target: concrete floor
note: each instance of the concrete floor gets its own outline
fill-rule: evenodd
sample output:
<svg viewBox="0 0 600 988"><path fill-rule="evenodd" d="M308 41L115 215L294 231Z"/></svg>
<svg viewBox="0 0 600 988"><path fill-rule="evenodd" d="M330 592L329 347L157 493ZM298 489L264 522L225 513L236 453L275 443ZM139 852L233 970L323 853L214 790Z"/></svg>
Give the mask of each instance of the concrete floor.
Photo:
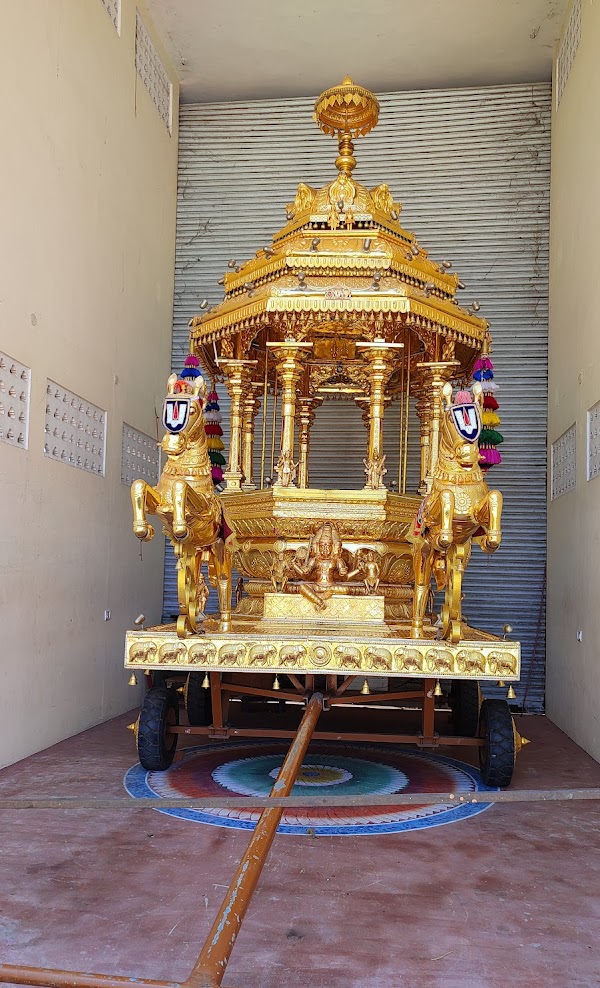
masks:
<svg viewBox="0 0 600 988"><path fill-rule="evenodd" d="M277 837L223 983L234 988L458 988L587 988L600 985L600 874L598 802L498 805L472 819L428 830L370 837ZM248 838L245 833L176 820L151 810L134 809L124 812L0 811L0 961L171 980L187 977ZM0 795L123 795L122 776L135 760L130 714L84 733L0 772ZM543 717L521 718L520 730L534 741L519 756L513 788L600 787L600 766Z"/></svg>

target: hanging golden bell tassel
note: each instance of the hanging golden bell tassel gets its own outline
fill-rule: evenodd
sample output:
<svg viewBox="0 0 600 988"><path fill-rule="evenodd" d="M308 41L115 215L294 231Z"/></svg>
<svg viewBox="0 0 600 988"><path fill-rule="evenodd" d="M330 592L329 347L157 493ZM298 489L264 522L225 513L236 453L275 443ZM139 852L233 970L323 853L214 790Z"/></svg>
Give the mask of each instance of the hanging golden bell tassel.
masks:
<svg viewBox="0 0 600 988"><path fill-rule="evenodd" d="M210 687L210 682L207 674L206 672L202 683L202 688L207 689L211 688Z"/></svg>
<svg viewBox="0 0 600 988"><path fill-rule="evenodd" d="M131 686L136 686L138 685L138 681L136 676L134 672L132 672L128 680L128 685Z"/></svg>
<svg viewBox="0 0 600 988"><path fill-rule="evenodd" d="M275 691L279 691L281 687L278 678L276 674L273 684L272 689Z"/></svg>
<svg viewBox="0 0 600 988"><path fill-rule="evenodd" d="M507 695L507 699L516 699L516 693L512 685L513 684L511 684L508 689Z"/></svg>
<svg viewBox="0 0 600 988"><path fill-rule="evenodd" d="M506 687L506 684L504 680L499 680L498 682L497 680L497 685L499 688L503 688Z"/></svg>
<svg viewBox="0 0 600 988"><path fill-rule="evenodd" d="M365 678L362 686L360 691L362 695L370 695L371 692L369 686L367 679L368 678Z"/></svg>
<svg viewBox="0 0 600 988"><path fill-rule="evenodd" d="M443 695L443 693L440 682L438 679L434 690L434 696L439 697Z"/></svg>

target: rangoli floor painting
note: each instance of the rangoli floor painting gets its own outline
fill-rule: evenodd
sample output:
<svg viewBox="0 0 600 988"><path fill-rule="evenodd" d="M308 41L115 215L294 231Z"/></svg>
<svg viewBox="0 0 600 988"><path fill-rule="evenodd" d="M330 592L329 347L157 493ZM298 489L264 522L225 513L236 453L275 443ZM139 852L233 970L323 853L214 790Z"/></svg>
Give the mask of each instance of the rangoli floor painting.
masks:
<svg viewBox="0 0 600 988"><path fill-rule="evenodd" d="M317 791L321 795L365 796L364 806L292 808L284 814L279 830L280 834L359 835L396 833L458 822L488 809L491 804L448 803L432 805L401 802L404 794L440 792L462 795L489 790L473 766L437 754L397 749L374 744L314 742L300 772L292 795L306 796ZM147 772L137 763L124 776L124 787L133 798L152 797L158 798L248 796L248 808L167 809L159 811L177 818L213 826L245 830L253 830L261 811L252 807L252 796L263 797L268 795L287 751L286 744L267 741L205 745L188 748L167 772ZM369 806L369 796L398 794L398 804L391 806Z"/></svg>

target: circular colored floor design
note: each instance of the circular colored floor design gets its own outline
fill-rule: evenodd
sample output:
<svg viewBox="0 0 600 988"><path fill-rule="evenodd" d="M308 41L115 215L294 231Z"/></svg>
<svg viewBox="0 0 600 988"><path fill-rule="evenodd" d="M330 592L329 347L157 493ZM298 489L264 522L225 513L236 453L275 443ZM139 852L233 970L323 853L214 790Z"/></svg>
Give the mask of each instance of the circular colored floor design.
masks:
<svg viewBox="0 0 600 988"><path fill-rule="evenodd" d="M278 833L290 834L355 835L374 833L394 833L457 822L486 810L491 805L486 803L402 804L402 793L444 792L460 795L490 790L482 781L478 771L470 765L432 753L390 748L374 744L314 742L300 772L293 794L307 796L311 792L334 795L365 796L364 806L292 808L284 814ZM253 830L261 811L252 807L251 797L268 795L287 749L285 744L258 741L199 746L187 749L167 772L146 772L138 763L127 772L124 779L125 788L132 797L201 797L239 795L248 796L248 808L168 809L159 811L178 818L220 827ZM369 806L369 796L397 794L399 803L392 806Z"/></svg>

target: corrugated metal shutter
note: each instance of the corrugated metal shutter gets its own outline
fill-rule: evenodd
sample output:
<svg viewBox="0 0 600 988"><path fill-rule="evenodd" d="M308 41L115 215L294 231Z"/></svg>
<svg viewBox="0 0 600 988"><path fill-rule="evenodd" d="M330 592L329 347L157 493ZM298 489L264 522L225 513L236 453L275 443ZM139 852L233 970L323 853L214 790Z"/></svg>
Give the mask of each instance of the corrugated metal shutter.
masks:
<svg viewBox="0 0 600 988"><path fill-rule="evenodd" d="M475 549L466 580L465 610L472 623L497 633L509 622L523 645L523 678L517 694L528 710L542 710L544 679L544 612L548 270L551 87L548 83L488 88L383 94L378 129L356 143L356 178L368 186L385 181L404 204L402 221L437 260L450 259L468 287L463 302L477 298L492 326L495 368L501 408L504 464L490 472L489 482L500 487L505 495L504 544L497 556L488 559ZM181 106L178 215L173 354L176 368L187 350L187 323L205 296L212 305L223 296L218 282L230 258L247 259L285 223L285 204L293 199L299 180L321 187L334 175L335 142L319 133L312 120L311 99ZM327 487L361 486L364 433L358 410L336 402L320 410L314 432L311 484ZM390 481L397 471L398 403L390 408L385 432ZM173 570L166 578L165 614L177 610ZM415 487L416 443L412 443L409 490Z"/></svg>

